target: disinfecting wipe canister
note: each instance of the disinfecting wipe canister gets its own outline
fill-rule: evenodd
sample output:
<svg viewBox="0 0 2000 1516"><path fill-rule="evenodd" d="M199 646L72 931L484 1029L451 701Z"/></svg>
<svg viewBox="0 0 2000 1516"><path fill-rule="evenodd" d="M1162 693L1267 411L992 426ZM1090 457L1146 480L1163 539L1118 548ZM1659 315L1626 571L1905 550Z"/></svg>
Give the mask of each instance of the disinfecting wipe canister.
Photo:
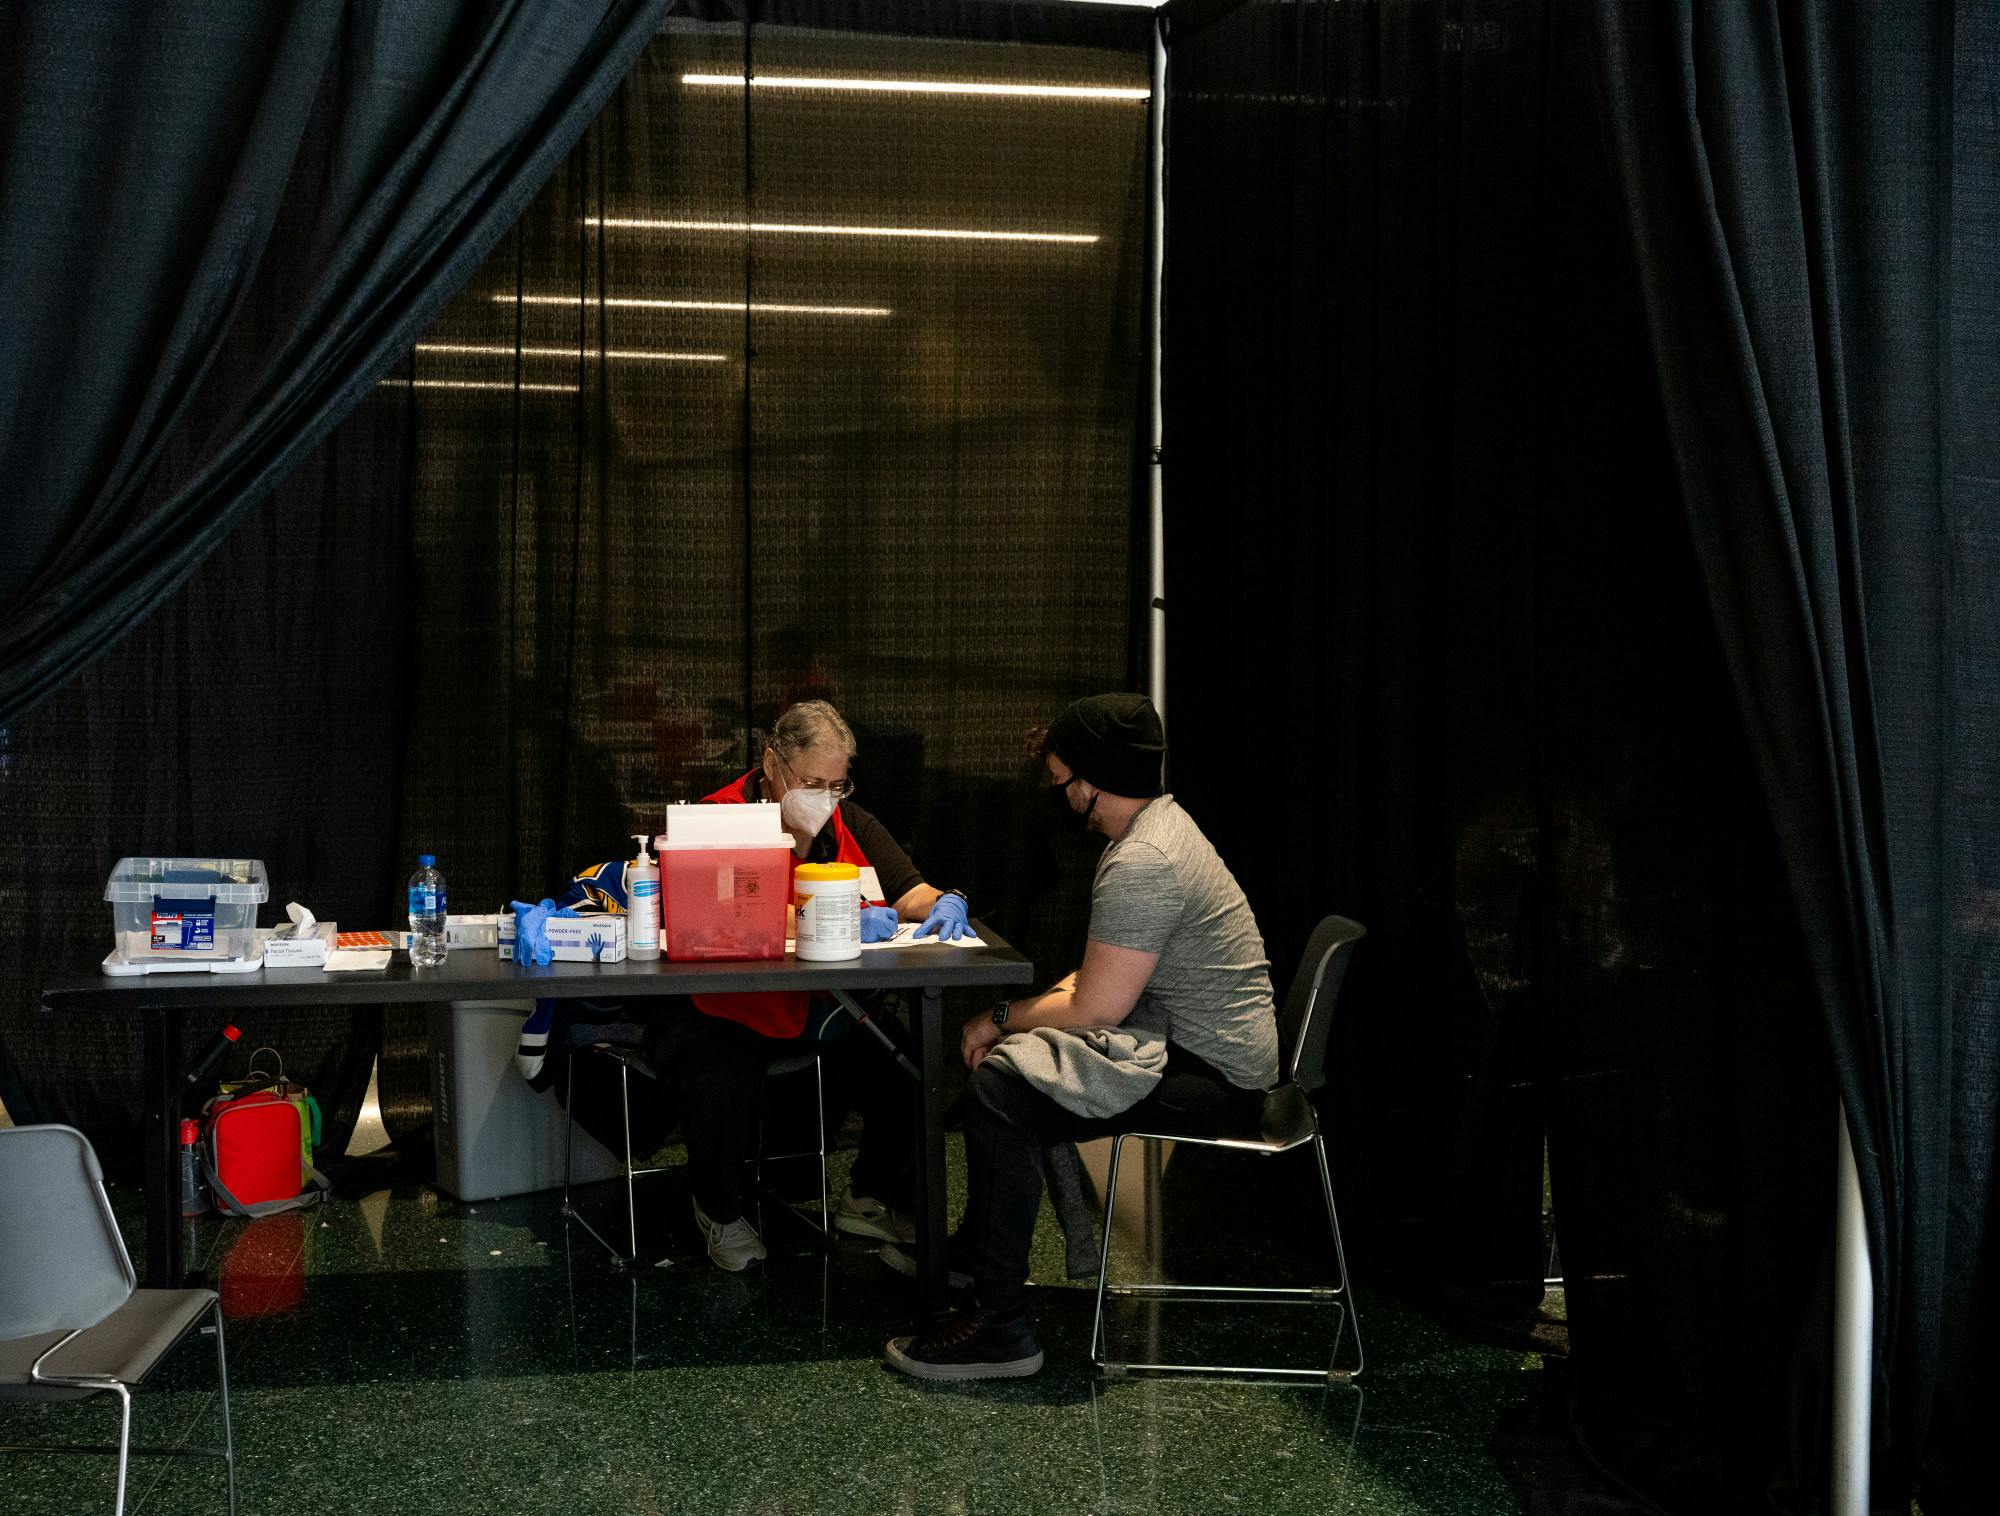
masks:
<svg viewBox="0 0 2000 1516"><path fill-rule="evenodd" d="M803 961L842 961L858 957L861 950L859 926L860 896L859 868L849 863L801 864L793 870L793 892L796 903L796 957Z"/></svg>
<svg viewBox="0 0 2000 1516"><path fill-rule="evenodd" d="M632 834L639 845L639 856L627 866L628 924L627 957L636 960L657 960L660 955L661 909L659 869L647 850L647 834Z"/></svg>

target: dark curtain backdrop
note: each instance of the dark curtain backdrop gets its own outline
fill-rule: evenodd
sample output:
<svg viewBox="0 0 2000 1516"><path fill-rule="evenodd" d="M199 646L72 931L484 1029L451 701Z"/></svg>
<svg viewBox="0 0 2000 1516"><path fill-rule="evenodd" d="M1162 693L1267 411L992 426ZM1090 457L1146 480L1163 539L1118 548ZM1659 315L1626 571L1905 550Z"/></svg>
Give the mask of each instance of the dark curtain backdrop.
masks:
<svg viewBox="0 0 2000 1516"><path fill-rule="evenodd" d="M801 697L830 698L858 730L857 801L881 815L933 882L967 888L976 910L1057 974L1079 955L1085 860L1051 874L1049 841L1024 776L1024 733L1077 693L1126 685L1146 121L1143 101L896 95L687 83L685 77L873 77L1145 87L1144 46L1031 46L676 19L653 44L568 164L370 407L403 417L413 434L419 667L407 767L409 846L436 838L460 901L483 908L557 889L578 866L630 852L629 832L659 830L666 804L699 796L748 767L780 709ZM421 1114L420 1069L386 1068L392 1105ZM951 239L945 231L1090 238L1082 243ZM753 226L841 226L843 234L741 233Z"/></svg>
<svg viewBox="0 0 2000 1516"><path fill-rule="evenodd" d="M45 698L164 599L391 364L518 214L656 29L672 0L275 5L209 2L139 11L120 4L21 4L0 19L7 130L0 137L0 281L13 311L0 344L0 473L17 493L0 587L0 723ZM281 217L288 223L274 257L266 254Z"/></svg>
<svg viewBox="0 0 2000 1516"><path fill-rule="evenodd" d="M120 853L217 850L265 857L274 890L354 926L382 925L417 849L437 850L459 910L490 909L630 847L628 834L743 769L781 706L815 693L835 700L860 732L859 798L887 820L935 883L961 885L1009 937L1066 969L1079 952L1088 856L1055 858L1023 768L1023 734L1077 693L1127 685L1147 107L1143 101L833 94L683 83L685 73L938 78L1145 87L1147 24L1086 6L971 6L845 15L852 32L679 19L657 36L575 150L413 351L136 634L6 731L0 761L9 932L30 946L6 967L0 1094L17 1119L75 1119L116 1159L136 1110L135 1041L122 1026L46 1027L33 1003L40 979L103 955L102 881ZM272 1027L320 1090L357 1104L381 1022L342 1015ZM391 1129L413 1133L427 1109L421 1017L391 1012L382 1073ZM1058 234L1062 242L741 232L743 222ZM318 212L309 181L293 188L303 225Z"/></svg>
<svg viewBox="0 0 2000 1516"><path fill-rule="evenodd" d="M213 853L264 857L273 878L273 914L298 897L329 919L379 922L398 873L399 762L408 692L406 437L399 418L373 416L311 451L500 237L655 29L664 3L639 4L13 5L0 14L0 434L9 548L0 565L0 877L0 1099L18 1119L68 1119L94 1136L114 1170L129 1163L137 1114L137 1028L106 1014L49 1023L37 1009L42 979L94 963L106 949L103 883L120 855ZM249 1041L277 1038L324 1101L341 1144L364 1091L377 1018L340 1011L244 1030ZM259 511L271 485L309 455L280 497Z"/></svg>
<svg viewBox="0 0 2000 1516"><path fill-rule="evenodd" d="M2000 26L1990 6L1884 7L1783 3L1605 7L1597 13L1609 113L1680 483L1710 602L1796 896L1859 1163L1875 1268L1879 1494L1892 1505L1918 1482L1926 1512L1992 1510L1993 1172L2000 1073L2000 809L2000 598L2000 437L2000 118L1994 109Z"/></svg>
<svg viewBox="0 0 2000 1516"><path fill-rule="evenodd" d="M1790 892L1685 518L1581 0L1476 0L1472 3L1246 4L1170 32L1166 527L1172 786L1246 884L1277 961L1288 962L1317 916L1339 910L1371 926L1345 997L1326 1109L1343 1201L1371 1283L1416 1294L1471 1334L1552 1350L1539 1392L1497 1445L1535 1512L1812 1510L1825 1496L1823 1373L1835 1081ZM1567 1304L1566 1330L1541 1318L1544 1149Z"/></svg>

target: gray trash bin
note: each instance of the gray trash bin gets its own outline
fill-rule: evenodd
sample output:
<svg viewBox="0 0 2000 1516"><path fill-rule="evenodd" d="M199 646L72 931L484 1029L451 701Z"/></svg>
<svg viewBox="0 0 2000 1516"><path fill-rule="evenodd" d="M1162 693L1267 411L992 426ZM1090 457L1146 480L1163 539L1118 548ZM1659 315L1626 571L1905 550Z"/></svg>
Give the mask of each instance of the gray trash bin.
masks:
<svg viewBox="0 0 2000 1516"><path fill-rule="evenodd" d="M513 1062L521 1024L534 1007L528 1001L459 1001L432 1005L429 1014L437 1175L440 1188L461 1200L477 1201L560 1187L563 1181L565 1114L553 1090L534 1091L520 1075ZM579 1127L575 1134L573 1181L581 1185L618 1176L621 1161Z"/></svg>

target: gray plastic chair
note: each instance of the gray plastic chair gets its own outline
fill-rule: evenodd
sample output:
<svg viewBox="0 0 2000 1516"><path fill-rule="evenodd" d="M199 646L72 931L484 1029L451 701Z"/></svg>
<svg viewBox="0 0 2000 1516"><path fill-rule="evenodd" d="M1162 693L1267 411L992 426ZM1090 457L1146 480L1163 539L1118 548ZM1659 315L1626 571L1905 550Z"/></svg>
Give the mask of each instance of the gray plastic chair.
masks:
<svg viewBox="0 0 2000 1516"><path fill-rule="evenodd" d="M1169 1132L1130 1132L1114 1137L1108 1179L1096 1309L1091 1338L1091 1359L1098 1368L1114 1374L1132 1370L1228 1375L1298 1377L1344 1383L1360 1377L1364 1364L1358 1320L1342 1244L1325 1145L1309 1095L1324 1085L1326 1052L1333 1011L1354 945L1367 934L1364 926L1342 917L1329 915L1314 929L1279 1016L1279 1046L1285 1065L1283 1082L1266 1096L1257 1137L1191 1137ZM1267 1158L1310 1145L1316 1156L1339 1278L1333 1286L1275 1287L1170 1284L1108 1285L1108 1267L1122 1146L1128 1140L1191 1144ZM1271 1367L1110 1360L1103 1304L1107 1296L1154 1298L1185 1294L1238 1303L1338 1302L1343 1314L1325 1368ZM1342 1331L1352 1323L1355 1355L1350 1369L1337 1368Z"/></svg>
<svg viewBox="0 0 2000 1516"><path fill-rule="evenodd" d="M130 1453L213 1455L224 1461L230 1514L236 1511L235 1474L222 1317L216 1292L199 1289L141 1289L112 1212L95 1153L81 1133L64 1125L0 1128L0 1399L66 1400L113 1392L121 1402L119 1442L114 1445L0 1446L0 1452L117 1453L119 1461L115 1511L123 1515ZM212 1314L224 1439L222 1449L131 1447L131 1393L176 1346Z"/></svg>

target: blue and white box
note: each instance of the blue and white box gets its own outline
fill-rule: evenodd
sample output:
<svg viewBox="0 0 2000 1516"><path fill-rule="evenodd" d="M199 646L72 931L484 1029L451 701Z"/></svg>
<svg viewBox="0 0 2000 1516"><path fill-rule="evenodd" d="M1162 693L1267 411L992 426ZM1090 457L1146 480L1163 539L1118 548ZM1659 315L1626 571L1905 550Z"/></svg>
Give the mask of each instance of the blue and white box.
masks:
<svg viewBox="0 0 2000 1516"><path fill-rule="evenodd" d="M553 961L616 963L624 961L627 947L627 918L621 915L589 915L574 917L551 917L545 922ZM504 958L513 958L517 924L516 915L510 910L498 916L498 955Z"/></svg>

